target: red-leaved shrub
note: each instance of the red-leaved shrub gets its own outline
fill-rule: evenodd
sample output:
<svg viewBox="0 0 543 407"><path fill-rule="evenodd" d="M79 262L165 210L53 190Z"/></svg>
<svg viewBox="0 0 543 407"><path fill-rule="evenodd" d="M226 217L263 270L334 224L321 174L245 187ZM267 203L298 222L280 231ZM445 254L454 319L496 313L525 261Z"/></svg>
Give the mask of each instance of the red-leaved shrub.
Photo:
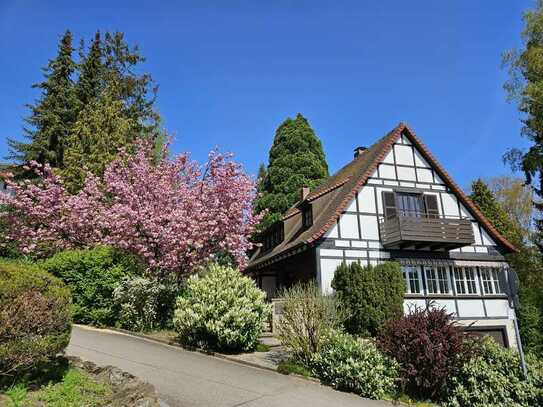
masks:
<svg viewBox="0 0 543 407"><path fill-rule="evenodd" d="M450 375L455 373L469 356L468 348L464 342L464 335L462 330L445 310L433 308L428 309L414 308L409 314L396 319L391 319L385 323L377 340L378 347L386 354L397 360L401 367L402 386L409 394L422 398L439 399L444 393L447 379Z"/></svg>

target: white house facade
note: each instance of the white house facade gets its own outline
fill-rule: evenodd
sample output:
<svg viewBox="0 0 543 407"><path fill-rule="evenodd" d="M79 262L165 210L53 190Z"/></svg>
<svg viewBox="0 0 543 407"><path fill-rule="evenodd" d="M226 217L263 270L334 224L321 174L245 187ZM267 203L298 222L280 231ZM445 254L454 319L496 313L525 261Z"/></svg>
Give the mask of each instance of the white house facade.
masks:
<svg viewBox="0 0 543 407"><path fill-rule="evenodd" d="M515 274L509 268L505 255L516 250L483 216L405 123L400 125L368 149L356 148L354 159L315 191L303 190L299 201L278 224L271 227L264 235L262 247L252 256L248 270L270 297L274 297L277 288L310 279L316 279L323 292L330 292L335 269L343 262L375 265L387 261L396 261L401 264L406 286L404 309L407 314L412 307L443 307L468 329L482 335L490 335L505 346L517 348L518 339L514 303Z"/></svg>

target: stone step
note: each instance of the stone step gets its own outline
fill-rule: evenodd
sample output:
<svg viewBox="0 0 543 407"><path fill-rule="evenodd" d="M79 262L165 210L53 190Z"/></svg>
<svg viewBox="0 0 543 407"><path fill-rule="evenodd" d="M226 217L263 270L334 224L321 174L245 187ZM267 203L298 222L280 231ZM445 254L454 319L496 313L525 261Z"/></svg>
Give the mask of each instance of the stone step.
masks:
<svg viewBox="0 0 543 407"><path fill-rule="evenodd" d="M260 343L261 343L270 347L276 347L281 346L281 344L278 339L273 336L261 336L260 339Z"/></svg>

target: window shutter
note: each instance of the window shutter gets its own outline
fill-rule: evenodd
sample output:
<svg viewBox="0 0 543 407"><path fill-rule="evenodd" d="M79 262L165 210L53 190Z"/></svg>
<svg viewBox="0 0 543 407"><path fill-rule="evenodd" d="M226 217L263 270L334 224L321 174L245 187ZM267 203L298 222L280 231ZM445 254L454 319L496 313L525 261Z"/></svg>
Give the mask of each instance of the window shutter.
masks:
<svg viewBox="0 0 543 407"><path fill-rule="evenodd" d="M439 218L439 209L436 195L424 195L424 199L426 208L427 217L432 218Z"/></svg>
<svg viewBox="0 0 543 407"><path fill-rule="evenodd" d="M387 219L392 218L396 216L396 201L394 192L387 191L383 191L382 194L383 202L383 206L385 219Z"/></svg>

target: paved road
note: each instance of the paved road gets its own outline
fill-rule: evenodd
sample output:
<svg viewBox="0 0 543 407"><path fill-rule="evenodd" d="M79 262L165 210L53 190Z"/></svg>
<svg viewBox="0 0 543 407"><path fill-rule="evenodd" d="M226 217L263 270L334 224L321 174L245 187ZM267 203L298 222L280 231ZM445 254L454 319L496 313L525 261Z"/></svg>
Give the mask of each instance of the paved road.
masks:
<svg viewBox="0 0 543 407"><path fill-rule="evenodd" d="M133 374L146 381L155 385L162 399L172 407L235 407L239 406L254 407L277 407L281 406L296 407L324 407L335 406L354 407L391 406L388 403L363 399L354 395L335 391L327 387L304 380L238 364L217 358L106 330L97 330L89 328L74 327L70 344L66 353L94 362L99 365L113 365Z"/></svg>

